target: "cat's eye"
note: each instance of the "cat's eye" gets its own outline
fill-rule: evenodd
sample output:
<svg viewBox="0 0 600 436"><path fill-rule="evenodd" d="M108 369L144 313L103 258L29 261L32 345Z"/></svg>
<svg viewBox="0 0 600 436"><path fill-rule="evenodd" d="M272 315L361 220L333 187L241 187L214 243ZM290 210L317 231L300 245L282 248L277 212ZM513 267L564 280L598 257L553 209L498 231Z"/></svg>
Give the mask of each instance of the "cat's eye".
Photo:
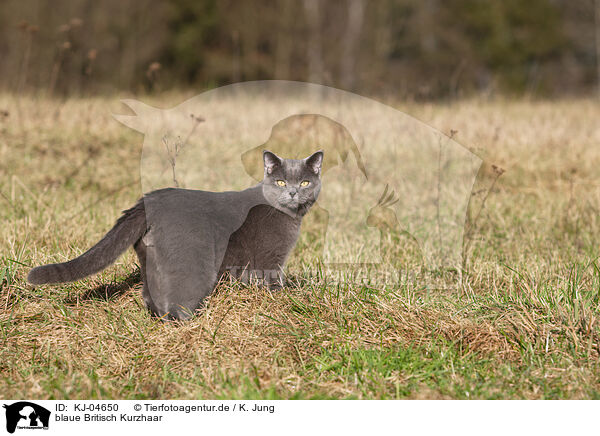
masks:
<svg viewBox="0 0 600 436"><path fill-rule="evenodd" d="M300 185L301 187L305 187L309 185L310 182L305 180L306 181L302 181Z"/></svg>
<svg viewBox="0 0 600 436"><path fill-rule="evenodd" d="M282 180L277 180L277 184L282 187L286 186L286 182Z"/></svg>

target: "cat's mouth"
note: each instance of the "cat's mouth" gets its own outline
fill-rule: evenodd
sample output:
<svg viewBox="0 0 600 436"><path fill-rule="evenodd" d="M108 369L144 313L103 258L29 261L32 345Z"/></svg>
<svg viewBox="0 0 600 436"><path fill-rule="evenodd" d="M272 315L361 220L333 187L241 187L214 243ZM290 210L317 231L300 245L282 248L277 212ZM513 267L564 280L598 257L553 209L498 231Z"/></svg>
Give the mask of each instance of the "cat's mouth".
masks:
<svg viewBox="0 0 600 436"><path fill-rule="evenodd" d="M280 205L280 210L290 216L295 218L299 216L303 216L306 212L305 207L297 201L290 201Z"/></svg>
<svg viewBox="0 0 600 436"><path fill-rule="evenodd" d="M285 207L287 209L285 212L294 217L302 217L307 213L310 208L312 203L304 203L294 202L294 204L290 204Z"/></svg>
<svg viewBox="0 0 600 436"><path fill-rule="evenodd" d="M300 208L298 203L294 203L296 204L286 204L284 207L285 209L294 215L297 215L299 211L299 207Z"/></svg>

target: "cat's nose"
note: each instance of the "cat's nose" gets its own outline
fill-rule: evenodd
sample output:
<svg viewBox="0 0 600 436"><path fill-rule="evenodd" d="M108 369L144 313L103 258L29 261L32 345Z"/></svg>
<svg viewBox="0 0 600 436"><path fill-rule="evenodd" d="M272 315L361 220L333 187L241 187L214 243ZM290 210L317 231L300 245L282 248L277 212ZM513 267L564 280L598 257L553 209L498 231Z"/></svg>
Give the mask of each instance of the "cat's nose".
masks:
<svg viewBox="0 0 600 436"><path fill-rule="evenodd" d="M290 197L293 198L294 198L294 197L297 193L298 192L294 190L290 190L289 193Z"/></svg>

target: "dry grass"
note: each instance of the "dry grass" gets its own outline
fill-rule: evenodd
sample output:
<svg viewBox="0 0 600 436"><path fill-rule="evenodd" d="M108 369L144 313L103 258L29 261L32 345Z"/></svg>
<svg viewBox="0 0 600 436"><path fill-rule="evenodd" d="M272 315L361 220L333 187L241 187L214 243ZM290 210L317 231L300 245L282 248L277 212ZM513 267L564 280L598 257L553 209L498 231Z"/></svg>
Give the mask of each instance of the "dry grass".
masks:
<svg viewBox="0 0 600 436"><path fill-rule="evenodd" d="M455 139L506 170L478 212L494 172L482 173L478 182L485 190L474 196L470 211L472 221L478 216L463 273L440 277L447 284L445 291L428 288L417 280L397 286L332 285L311 276L296 276L295 285L278 294L233 283L223 283L194 321L167 325L148 317L139 294L136 260L131 251L99 276L72 284L31 288L24 280L30 266L75 257L95 242L112 224L118 214L139 196L139 159L142 137L111 120L110 112L122 112L117 99L41 100L0 95L0 108L10 114L0 119L0 234L0 384L4 397L25 398L596 398L600 396L600 270L598 266L600 161L600 105L586 100L548 102L466 101L448 105L395 105L445 133L456 129ZM169 103L182 101L176 96Z"/></svg>

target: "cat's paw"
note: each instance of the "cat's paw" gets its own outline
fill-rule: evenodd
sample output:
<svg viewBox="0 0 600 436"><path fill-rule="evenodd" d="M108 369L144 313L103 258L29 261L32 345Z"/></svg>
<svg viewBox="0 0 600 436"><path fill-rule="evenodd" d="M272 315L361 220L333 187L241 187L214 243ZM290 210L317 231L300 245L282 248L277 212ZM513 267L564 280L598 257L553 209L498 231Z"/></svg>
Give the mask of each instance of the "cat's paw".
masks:
<svg viewBox="0 0 600 436"><path fill-rule="evenodd" d="M278 281L273 283L268 283L267 286L270 291L277 292L283 290L284 286L285 285L281 282Z"/></svg>

